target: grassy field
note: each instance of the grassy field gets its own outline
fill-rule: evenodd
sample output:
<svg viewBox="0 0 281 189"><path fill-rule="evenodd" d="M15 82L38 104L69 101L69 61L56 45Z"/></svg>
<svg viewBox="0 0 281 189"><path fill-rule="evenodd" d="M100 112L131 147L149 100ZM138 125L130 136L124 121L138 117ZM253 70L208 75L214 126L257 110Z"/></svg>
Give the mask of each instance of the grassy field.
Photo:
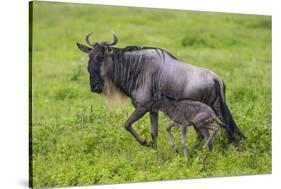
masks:
<svg viewBox="0 0 281 189"><path fill-rule="evenodd" d="M73 4L34 2L33 6L32 77L32 117L31 121L32 163L32 180L34 187L80 185L133 182L143 181L226 176L257 174L270 174L272 169L271 158L271 67L271 17L263 16L184 11L85 5ZM243 132L247 136L247 140L235 145L229 144L223 132L219 132L212 150L208 152L201 151L201 147L192 146L195 140L195 133L191 128L188 133L188 160L186 161L172 150L168 143L168 138L165 128L169 120L160 113L158 147L157 151L139 145L131 135L123 128L123 124L130 114L134 110L130 102L124 109L107 107L102 97L90 92L87 69L87 55L80 52L76 46L76 42L84 42L85 33L94 32L94 41L112 40L111 31L115 32L119 38L118 48L130 45L151 46L160 47L169 51L179 59L197 66L209 68L222 77L227 86L227 102L237 123ZM150 140L149 118L147 114L133 126L143 136ZM176 140L180 145L180 130L174 129Z"/></svg>

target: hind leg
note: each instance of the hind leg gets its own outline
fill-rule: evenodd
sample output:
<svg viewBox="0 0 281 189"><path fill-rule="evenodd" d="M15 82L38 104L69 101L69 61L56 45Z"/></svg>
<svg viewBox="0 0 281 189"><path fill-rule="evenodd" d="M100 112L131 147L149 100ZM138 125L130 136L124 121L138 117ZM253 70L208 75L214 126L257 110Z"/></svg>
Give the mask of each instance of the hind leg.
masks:
<svg viewBox="0 0 281 189"><path fill-rule="evenodd" d="M210 134L206 142L203 147L204 149L208 149L208 151L213 143L214 139L214 138L219 129L219 127L211 125L209 125L205 128L209 129Z"/></svg>
<svg viewBox="0 0 281 189"><path fill-rule="evenodd" d="M195 131L196 131L196 136L197 134L196 141L195 143L197 144L200 143L201 140L205 138L204 137L201 132L197 127L193 126Z"/></svg>
<svg viewBox="0 0 281 189"><path fill-rule="evenodd" d="M204 146L202 147L204 148L205 145L208 140L210 135L209 136L209 132L207 128L200 128L201 134L203 135L205 142Z"/></svg>
<svg viewBox="0 0 281 189"><path fill-rule="evenodd" d="M174 136L172 134L171 129L177 125L172 121L171 121L167 127L166 130L168 133L169 143L176 152L178 153L178 151L177 147L175 143Z"/></svg>

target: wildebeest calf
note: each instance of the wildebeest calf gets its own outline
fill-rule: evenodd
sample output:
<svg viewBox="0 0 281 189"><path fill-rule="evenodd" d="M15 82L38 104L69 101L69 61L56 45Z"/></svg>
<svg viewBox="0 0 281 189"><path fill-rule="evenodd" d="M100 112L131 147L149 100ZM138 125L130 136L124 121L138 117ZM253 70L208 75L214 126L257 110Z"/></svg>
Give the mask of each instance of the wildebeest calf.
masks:
<svg viewBox="0 0 281 189"><path fill-rule="evenodd" d="M189 100L187 99L177 100L161 94L157 102L158 109L168 116L172 121L168 126L167 130L169 137L169 142L177 152L177 148L174 141L174 138L171 132L172 127L179 125L181 126L182 136L182 148L184 156L186 157L186 137L187 127L192 125L201 132L206 142L203 146L204 149L209 149L213 142L214 137L219 129L219 125L225 128L225 124L221 122L212 109L207 105L198 101Z"/></svg>

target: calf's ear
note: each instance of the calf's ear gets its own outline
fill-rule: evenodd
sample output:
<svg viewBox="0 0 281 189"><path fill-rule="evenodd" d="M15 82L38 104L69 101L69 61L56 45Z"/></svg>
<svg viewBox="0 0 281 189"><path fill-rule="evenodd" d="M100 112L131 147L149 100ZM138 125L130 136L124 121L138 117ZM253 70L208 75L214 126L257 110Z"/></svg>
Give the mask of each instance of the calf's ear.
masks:
<svg viewBox="0 0 281 189"><path fill-rule="evenodd" d="M89 54L89 52L93 49L89 47L81 44L80 43L76 43L78 48L83 52Z"/></svg>

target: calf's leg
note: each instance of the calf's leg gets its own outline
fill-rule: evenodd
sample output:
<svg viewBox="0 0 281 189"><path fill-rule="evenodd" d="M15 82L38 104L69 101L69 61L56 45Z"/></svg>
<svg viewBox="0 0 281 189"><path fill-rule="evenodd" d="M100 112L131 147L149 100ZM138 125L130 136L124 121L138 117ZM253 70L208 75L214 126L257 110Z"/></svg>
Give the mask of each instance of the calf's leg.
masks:
<svg viewBox="0 0 281 189"><path fill-rule="evenodd" d="M209 136L209 132L207 128L203 127L204 128L200 127L200 130L203 136L204 136L205 144L203 145L203 149L205 145L208 140L210 135Z"/></svg>
<svg viewBox="0 0 281 189"><path fill-rule="evenodd" d="M215 136L219 129L220 128L212 125L208 125L207 128L208 130L209 128L210 134L210 135L203 147L204 148L209 150L214 140L214 136Z"/></svg>
<svg viewBox="0 0 281 189"><path fill-rule="evenodd" d="M197 127L193 126L195 131L196 131L196 135L197 135L196 139L196 143L199 143L203 138L204 140L204 137L200 131Z"/></svg>
<svg viewBox="0 0 281 189"><path fill-rule="evenodd" d="M178 151L177 147L175 143L174 136L172 134L171 129L175 126L177 125L172 121L171 121L167 127L166 129L168 133L169 141L169 143L176 152L178 153Z"/></svg>
<svg viewBox="0 0 281 189"><path fill-rule="evenodd" d="M182 145L182 149L184 157L187 158L187 152L186 139L187 127L183 125L181 127L181 132L182 136L181 141Z"/></svg>

